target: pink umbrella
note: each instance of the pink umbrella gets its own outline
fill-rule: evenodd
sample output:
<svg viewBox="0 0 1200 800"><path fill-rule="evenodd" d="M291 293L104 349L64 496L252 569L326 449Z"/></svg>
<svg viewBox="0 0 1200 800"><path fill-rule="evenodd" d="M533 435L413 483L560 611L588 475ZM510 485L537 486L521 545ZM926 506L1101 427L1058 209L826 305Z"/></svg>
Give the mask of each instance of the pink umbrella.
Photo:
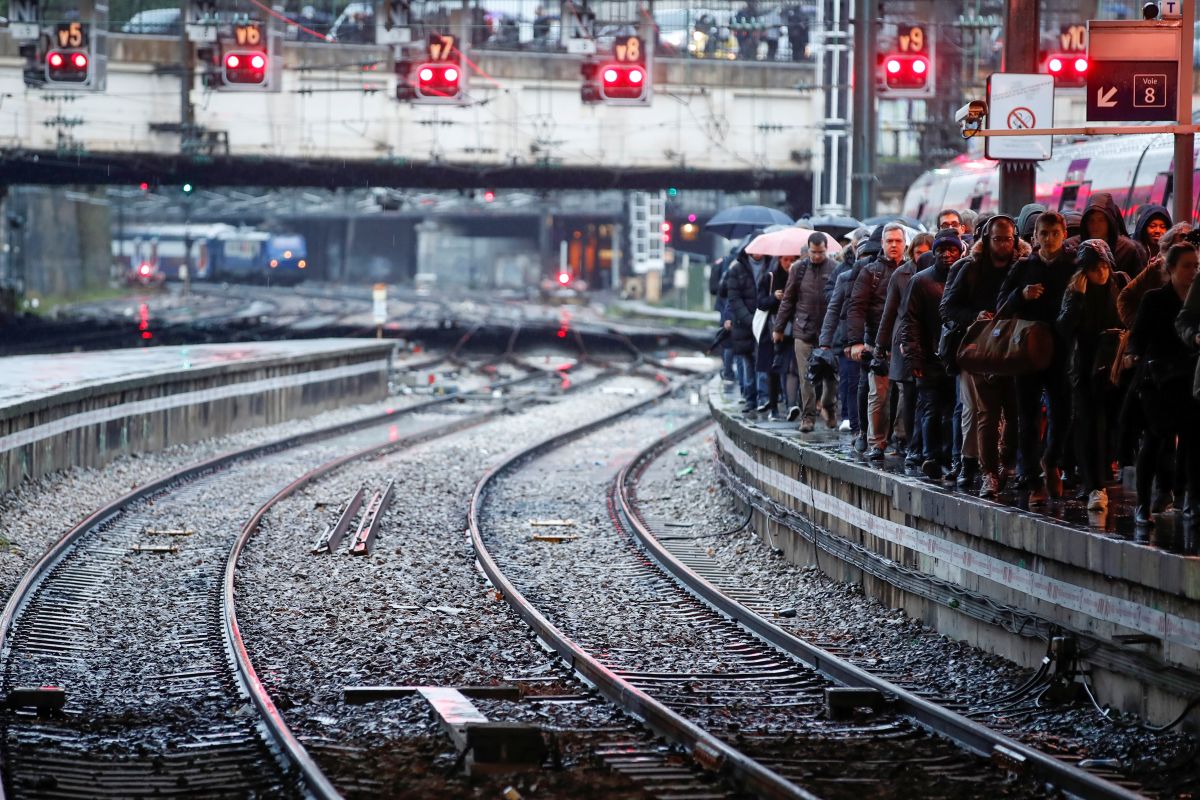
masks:
<svg viewBox="0 0 1200 800"><path fill-rule="evenodd" d="M789 227L782 230L763 234L754 239L746 248L747 252L755 255L778 256L799 256L807 246L809 237L815 232L809 229L797 227ZM837 254L842 248L830 235L824 234L829 255Z"/></svg>

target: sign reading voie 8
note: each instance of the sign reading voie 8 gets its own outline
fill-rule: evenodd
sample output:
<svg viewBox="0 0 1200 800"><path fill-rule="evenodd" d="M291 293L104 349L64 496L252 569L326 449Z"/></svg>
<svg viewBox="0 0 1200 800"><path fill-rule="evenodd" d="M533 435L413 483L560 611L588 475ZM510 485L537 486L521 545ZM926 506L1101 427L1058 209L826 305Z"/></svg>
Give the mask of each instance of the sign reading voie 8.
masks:
<svg viewBox="0 0 1200 800"><path fill-rule="evenodd" d="M1088 25L1089 57L1090 64L1087 81L1087 120L1092 121L1174 121L1177 113L1178 77L1178 61L1180 54L1180 31L1177 24L1158 22L1090 21ZM1190 45L1186 57L1191 58Z"/></svg>

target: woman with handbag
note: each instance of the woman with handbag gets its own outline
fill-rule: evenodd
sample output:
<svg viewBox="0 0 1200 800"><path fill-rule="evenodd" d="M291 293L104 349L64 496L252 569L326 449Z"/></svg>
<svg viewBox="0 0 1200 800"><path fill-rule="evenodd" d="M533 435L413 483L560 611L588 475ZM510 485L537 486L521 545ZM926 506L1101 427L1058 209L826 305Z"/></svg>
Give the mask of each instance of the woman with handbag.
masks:
<svg viewBox="0 0 1200 800"><path fill-rule="evenodd" d="M1135 525L1142 527L1153 526L1151 492L1155 476L1163 489L1172 485L1174 447L1169 447L1178 436L1178 446L1187 478L1187 502L1185 513L1189 519L1195 514L1200 497L1200 452L1196 439L1197 422L1200 406L1191 395L1190 386L1196 363L1195 348L1186 344L1177 334L1174 325L1197 273L1197 251L1191 244L1176 244L1168 251L1165 263L1168 279L1166 285L1148 292L1143 298L1128 338L1126 353L1138 363L1134 386L1142 405L1146 425L1136 464L1137 504L1134 511Z"/></svg>
<svg viewBox="0 0 1200 800"><path fill-rule="evenodd" d="M1061 341L1069 354L1068 366L1072 390L1072 419L1082 492L1086 494L1088 511L1102 513L1107 511L1108 499L1105 485L1110 475L1109 423L1113 394L1109 375L1123 329L1117 310L1117 297L1128 281L1128 275L1115 271L1112 251L1103 239L1087 239L1080 243L1076 256L1077 271L1069 282L1056 323Z"/></svg>

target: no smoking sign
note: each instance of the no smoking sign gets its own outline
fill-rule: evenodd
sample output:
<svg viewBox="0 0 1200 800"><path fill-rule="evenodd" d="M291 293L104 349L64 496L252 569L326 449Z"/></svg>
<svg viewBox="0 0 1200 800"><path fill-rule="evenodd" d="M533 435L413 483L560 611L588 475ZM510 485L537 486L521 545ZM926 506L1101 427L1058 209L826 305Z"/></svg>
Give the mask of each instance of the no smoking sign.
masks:
<svg viewBox="0 0 1200 800"><path fill-rule="evenodd" d="M1036 117L1033 111L1029 107L1020 106L1011 110L1007 116L1007 127L1012 130L1024 130L1036 128Z"/></svg>

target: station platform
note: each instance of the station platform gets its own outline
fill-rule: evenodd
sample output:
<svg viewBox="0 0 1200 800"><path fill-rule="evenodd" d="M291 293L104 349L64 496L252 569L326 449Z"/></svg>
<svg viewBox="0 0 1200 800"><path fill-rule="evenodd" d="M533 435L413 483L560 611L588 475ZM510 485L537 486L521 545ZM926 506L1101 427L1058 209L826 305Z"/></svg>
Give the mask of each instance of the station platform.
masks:
<svg viewBox="0 0 1200 800"><path fill-rule="evenodd" d="M730 487L753 506L752 524L759 537L794 563L817 566L835 579L860 584L868 595L906 611L942 633L1036 669L1052 645L1065 649L1063 662L1076 657L1099 701L1159 723L1173 720L1200 691L1200 558L1193 529L1165 514L1152 537L1136 540L1118 489L1107 516L1091 516L1073 501L1053 501L1044 514L1002 502L990 502L905 473L897 459L876 467L853 452L848 435L820 429L812 434L800 434L795 423L749 421L716 379L710 387L708 402L717 427L717 446ZM1200 710L1191 721L1200 724Z"/></svg>
<svg viewBox="0 0 1200 800"><path fill-rule="evenodd" d="M380 400L386 396L394 342L344 339L315 340L178 346L0 358L0 490L11 489L24 480L72 466L99 467L121 453L149 451L309 415L341 405Z"/></svg>

